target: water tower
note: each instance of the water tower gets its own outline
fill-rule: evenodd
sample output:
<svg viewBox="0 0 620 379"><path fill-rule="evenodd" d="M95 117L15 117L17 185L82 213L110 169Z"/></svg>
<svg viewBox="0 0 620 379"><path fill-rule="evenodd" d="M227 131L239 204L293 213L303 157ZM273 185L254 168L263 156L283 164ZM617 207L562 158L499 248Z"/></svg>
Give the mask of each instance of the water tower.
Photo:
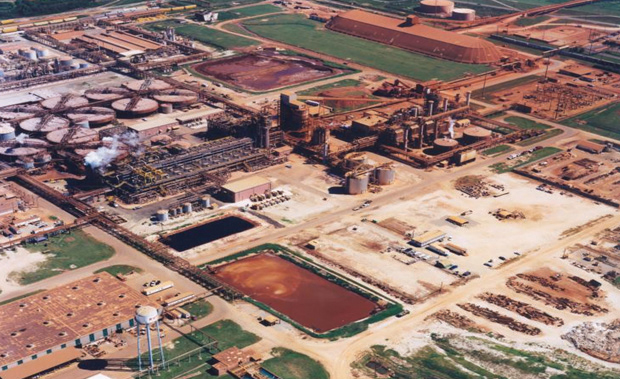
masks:
<svg viewBox="0 0 620 379"><path fill-rule="evenodd" d="M148 352L149 358L149 371L154 371L155 367L153 359L153 347L151 337L151 326L155 324L161 359L162 367L165 363L159 323L159 312L155 307L149 306L142 306L136 310L135 319L136 320L137 334L138 358L139 370L142 371L142 360L140 342L140 332L141 326L144 326L146 330Z"/></svg>

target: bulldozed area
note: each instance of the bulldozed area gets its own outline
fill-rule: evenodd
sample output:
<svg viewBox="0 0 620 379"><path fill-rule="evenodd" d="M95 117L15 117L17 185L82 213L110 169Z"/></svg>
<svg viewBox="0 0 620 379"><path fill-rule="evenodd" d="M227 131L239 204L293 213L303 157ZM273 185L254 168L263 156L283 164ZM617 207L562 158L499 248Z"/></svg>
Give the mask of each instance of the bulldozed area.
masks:
<svg viewBox="0 0 620 379"><path fill-rule="evenodd" d="M559 310L567 310L571 313L588 316L592 316L607 313L608 309L598 304L593 301L601 301L604 295L597 290L591 287L586 287L565 276L547 269L541 269L534 272L525 274L520 274L510 277L506 283L507 287L518 293L524 294L534 299L542 302Z"/></svg>
<svg viewBox="0 0 620 379"><path fill-rule="evenodd" d="M506 296L485 292L477 297L487 302L501 307L508 310L516 313L531 320L540 322L546 325L559 326L564 325L564 321L561 318L555 317L545 312L526 303L512 299Z"/></svg>
<svg viewBox="0 0 620 379"><path fill-rule="evenodd" d="M473 198L493 196L497 197L505 192L505 185L495 183L483 176L475 176L465 176L457 179L454 186L458 190Z"/></svg>
<svg viewBox="0 0 620 379"><path fill-rule="evenodd" d="M561 337L571 343L578 349L594 357L613 363L620 363L620 319L609 323L600 323L586 322L572 329L566 334Z"/></svg>
<svg viewBox="0 0 620 379"><path fill-rule="evenodd" d="M528 335L535 336L541 334L542 331L538 328L520 322L508 316L506 316L487 308L470 303L465 303L463 304L458 304L459 307L477 316L498 324L504 325L510 329Z"/></svg>
<svg viewBox="0 0 620 379"><path fill-rule="evenodd" d="M447 309L443 309L427 317L424 321L434 319L442 321L454 327L472 332L481 333L488 333L489 329L476 323L476 322L471 319L456 312L451 311Z"/></svg>

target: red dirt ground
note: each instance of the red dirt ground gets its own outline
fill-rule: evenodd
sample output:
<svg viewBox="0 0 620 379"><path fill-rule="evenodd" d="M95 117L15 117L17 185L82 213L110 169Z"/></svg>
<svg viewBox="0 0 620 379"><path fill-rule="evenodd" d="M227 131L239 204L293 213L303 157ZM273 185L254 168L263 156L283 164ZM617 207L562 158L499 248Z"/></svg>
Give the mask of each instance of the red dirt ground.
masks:
<svg viewBox="0 0 620 379"><path fill-rule="evenodd" d="M217 270L216 277L256 300L261 302L282 313L304 326L319 332L325 332L345 325L369 316L376 305L369 300L273 254L260 254L221 266Z"/></svg>

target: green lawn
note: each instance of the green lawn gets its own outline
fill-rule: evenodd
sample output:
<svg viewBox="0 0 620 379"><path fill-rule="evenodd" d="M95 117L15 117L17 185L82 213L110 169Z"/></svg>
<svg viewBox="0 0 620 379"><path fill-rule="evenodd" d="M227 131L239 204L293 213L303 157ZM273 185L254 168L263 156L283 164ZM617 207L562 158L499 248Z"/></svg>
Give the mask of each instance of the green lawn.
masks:
<svg viewBox="0 0 620 379"><path fill-rule="evenodd" d="M115 253L114 249L108 245L98 241L83 231L74 229L69 233L63 234L53 237L48 241L36 244L24 245L31 252L42 252L47 251L48 259L40 264L38 268L34 271L28 272L14 272L10 274L11 278L17 280L20 285L27 285L59 274L67 270L88 266L88 265L111 258Z"/></svg>
<svg viewBox="0 0 620 379"><path fill-rule="evenodd" d="M516 168L524 166L528 164L552 155L562 151L561 149L554 147L545 147L528 155L524 158L518 158L512 161L501 162L491 165L490 167L494 172L499 173L503 173L511 171Z"/></svg>
<svg viewBox="0 0 620 379"><path fill-rule="evenodd" d="M132 266L128 265L113 265L95 271L94 273L97 274L97 273L106 272L114 276L119 275L117 274L125 275L129 274L131 272L141 273L143 270L137 267Z"/></svg>
<svg viewBox="0 0 620 379"><path fill-rule="evenodd" d="M515 116L505 117L504 121L508 123L513 124L521 129L525 129L546 130L552 128L545 124L539 123L535 121L521 117Z"/></svg>
<svg viewBox="0 0 620 379"><path fill-rule="evenodd" d="M608 105L562 121L563 124L572 127L590 132L618 140L620 140L620 103L615 103L617 104Z"/></svg>
<svg viewBox="0 0 620 379"><path fill-rule="evenodd" d="M296 46L395 74L405 76L424 81L433 79L448 80L458 79L468 73L476 74L491 70L488 66L458 63L430 57L351 36L324 29L324 24L310 20L300 15L275 15L259 19L247 20L243 24L248 30L263 37Z"/></svg>
<svg viewBox="0 0 620 379"><path fill-rule="evenodd" d="M361 81L354 79L345 79L343 80L311 88L303 91L297 92L298 95L303 96L309 96L316 95L319 93L330 89L348 87L356 87L361 85L362 83Z"/></svg>
<svg viewBox="0 0 620 379"><path fill-rule="evenodd" d="M270 4L262 4L241 8L224 11L220 11L218 15L218 21L226 21L235 19L244 18L250 17L279 12L283 12L283 9L277 6Z"/></svg>
<svg viewBox="0 0 620 379"><path fill-rule="evenodd" d="M530 75L519 78L494 85L488 86L484 89L484 97L483 94L483 90L481 89L474 90L472 93L472 98L480 100L488 101L492 103L496 93L498 92L507 91L519 86L533 82L534 82L540 79L540 77L534 75Z"/></svg>
<svg viewBox="0 0 620 379"><path fill-rule="evenodd" d="M253 344L259 341L259 337L242 329L239 325L230 320L222 320L200 329L203 333L196 331L182 336L173 340L171 344L164 340L164 356L169 362L175 358L194 350L202 346L207 342L203 332L216 339L219 344L218 346L220 351L224 350L233 346L243 348ZM201 371L200 378L212 378L215 377L206 372L211 367L205 362L210 359L211 355L203 351L200 355L185 359L177 363L172 363L166 370L158 372L157 378L164 379L173 379L187 373ZM135 370L138 366L138 362L137 357L126 362L127 366ZM159 353L159 348L155 348L153 352L156 364L160 362ZM148 360L148 356L144 353L143 358L143 363ZM218 378L228 379L232 377L226 375Z"/></svg>
<svg viewBox="0 0 620 379"><path fill-rule="evenodd" d="M516 25L521 26L529 26L541 23L550 19L550 17L548 16L537 16L535 17L523 17L518 19L515 23Z"/></svg>
<svg viewBox="0 0 620 379"><path fill-rule="evenodd" d="M150 23L144 25L148 30L159 31L164 30L168 27L173 27L179 35L186 36L202 43L222 49L229 49L237 47L245 47L257 45L260 43L259 42L203 26L192 24L182 24L169 20Z"/></svg>
<svg viewBox="0 0 620 379"><path fill-rule="evenodd" d="M483 151L482 154L486 156L495 156L503 154L513 150L513 148L508 145L500 145L493 147Z"/></svg>
<svg viewBox="0 0 620 379"><path fill-rule="evenodd" d="M213 310L212 304L207 301L203 299L201 299L182 307L197 319L202 318L210 314Z"/></svg>
<svg viewBox="0 0 620 379"><path fill-rule="evenodd" d="M263 362L262 366L266 369L283 379L328 379L329 375L323 365L307 356L284 348L276 348L271 351L275 358L270 358Z"/></svg>
<svg viewBox="0 0 620 379"><path fill-rule="evenodd" d="M248 36L252 36L253 35L238 25L234 23L230 23L222 26L223 29L231 32Z"/></svg>

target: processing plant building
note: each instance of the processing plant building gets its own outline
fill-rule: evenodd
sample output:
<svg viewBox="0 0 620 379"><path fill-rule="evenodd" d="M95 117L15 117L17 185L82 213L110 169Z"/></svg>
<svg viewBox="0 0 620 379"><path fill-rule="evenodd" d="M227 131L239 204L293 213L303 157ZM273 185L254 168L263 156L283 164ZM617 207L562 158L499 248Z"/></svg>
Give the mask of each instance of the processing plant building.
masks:
<svg viewBox="0 0 620 379"><path fill-rule="evenodd" d="M494 44L483 39L460 34L436 28L421 24L416 16L408 16L405 20L388 17L359 10L352 10L338 15L332 18L327 25L329 29L340 32L432 56L463 63L488 64L497 62L502 58L498 49Z"/></svg>
<svg viewBox="0 0 620 379"><path fill-rule="evenodd" d="M0 306L0 378L27 377L75 359L75 349L108 336L118 330L122 330L133 326L136 306L150 305L156 306L145 297L107 273L103 272L48 291L43 292ZM44 367L40 362L48 361L55 366Z"/></svg>

